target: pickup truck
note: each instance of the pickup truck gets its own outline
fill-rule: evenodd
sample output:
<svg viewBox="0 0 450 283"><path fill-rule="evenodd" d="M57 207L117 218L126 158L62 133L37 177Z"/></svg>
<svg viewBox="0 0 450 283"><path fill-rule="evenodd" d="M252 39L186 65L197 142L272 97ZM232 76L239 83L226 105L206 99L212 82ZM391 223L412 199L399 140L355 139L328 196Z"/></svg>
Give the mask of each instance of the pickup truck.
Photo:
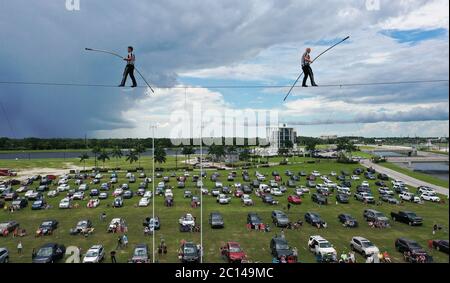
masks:
<svg viewBox="0 0 450 283"><path fill-rule="evenodd" d="M423 224L423 219L415 214L414 212L406 211L400 211L397 213L393 212L391 213L391 217L393 220L394 221L402 222L407 224L411 226L416 225L418 226Z"/></svg>

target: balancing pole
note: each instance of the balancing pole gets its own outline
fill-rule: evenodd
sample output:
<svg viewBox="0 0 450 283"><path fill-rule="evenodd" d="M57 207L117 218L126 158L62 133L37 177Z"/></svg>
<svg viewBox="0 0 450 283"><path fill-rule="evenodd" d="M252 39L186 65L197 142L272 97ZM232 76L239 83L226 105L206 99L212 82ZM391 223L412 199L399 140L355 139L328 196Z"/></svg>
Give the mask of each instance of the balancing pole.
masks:
<svg viewBox="0 0 450 283"><path fill-rule="evenodd" d="M85 48L86 51L98 52L103 53L109 54L117 57L123 59L123 57L116 53L110 51L94 49L92 48ZM154 91L150 84L147 81L138 69L135 66L135 69L140 76L141 77L152 92L153 94L154 92Z"/></svg>
<svg viewBox="0 0 450 283"><path fill-rule="evenodd" d="M311 63L311 64L313 63L320 57L324 54L332 49L338 45L342 43L350 38L350 36L347 36L347 37L343 39L337 43L327 49L318 55ZM285 97L283 101L287 101L286 100L289 96L296 85L300 79L304 74L304 72L302 72L298 77L289 91Z"/></svg>

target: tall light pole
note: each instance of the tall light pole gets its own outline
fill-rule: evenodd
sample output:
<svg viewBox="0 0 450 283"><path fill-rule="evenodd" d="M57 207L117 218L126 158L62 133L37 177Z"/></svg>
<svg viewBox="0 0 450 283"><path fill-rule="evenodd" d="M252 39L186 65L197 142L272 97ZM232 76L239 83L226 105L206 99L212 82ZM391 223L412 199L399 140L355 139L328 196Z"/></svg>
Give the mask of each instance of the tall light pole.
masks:
<svg viewBox="0 0 450 283"><path fill-rule="evenodd" d="M155 227L155 131L157 127L157 125L151 125L150 127L152 130L152 218L153 222L152 243L152 260L154 264L155 262L155 236L156 230L154 229Z"/></svg>
<svg viewBox="0 0 450 283"><path fill-rule="evenodd" d="M203 127L204 129L203 120L201 117L200 141L200 174L201 184L200 189L201 187L200 198L200 213L201 211L200 218L200 231L201 229L200 236L200 248L201 246L200 253L200 263L203 263L204 248L203 245L203 204L204 206L203 199Z"/></svg>

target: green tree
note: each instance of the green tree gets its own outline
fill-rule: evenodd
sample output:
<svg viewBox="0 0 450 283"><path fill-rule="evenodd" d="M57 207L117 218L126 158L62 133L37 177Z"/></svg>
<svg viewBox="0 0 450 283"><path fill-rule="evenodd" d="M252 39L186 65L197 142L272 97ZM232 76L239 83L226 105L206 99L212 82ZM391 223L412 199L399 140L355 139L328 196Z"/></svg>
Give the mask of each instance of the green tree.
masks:
<svg viewBox="0 0 450 283"><path fill-rule="evenodd" d="M250 150L248 148L244 148L239 154L239 159L246 162L251 158Z"/></svg>
<svg viewBox="0 0 450 283"><path fill-rule="evenodd" d="M135 150L133 149L131 149L126 155L126 161L130 163L130 165L139 160L139 156Z"/></svg>
<svg viewBox="0 0 450 283"><path fill-rule="evenodd" d="M208 150L208 155L209 155L214 159L212 160L218 161L223 157L225 156L225 150L224 146L219 146L214 144L210 146Z"/></svg>
<svg viewBox="0 0 450 283"><path fill-rule="evenodd" d="M80 162L83 162L84 163L83 170L84 172L86 169L86 160L88 160L90 158L88 154L86 153L83 154L79 156L80 160Z"/></svg>
<svg viewBox="0 0 450 283"><path fill-rule="evenodd" d="M134 149L137 154L138 154L139 160L139 167L141 167L141 163L140 162L141 158L141 154L143 153L147 150L145 146L141 143L137 143L135 148Z"/></svg>
<svg viewBox="0 0 450 283"><path fill-rule="evenodd" d="M116 146L117 147L114 147L111 153L111 156L116 159L116 167L118 167L118 160L122 158L123 157L123 153L120 147Z"/></svg>
<svg viewBox="0 0 450 283"><path fill-rule="evenodd" d="M101 151L101 148L99 146L95 146L92 150L91 152L94 154L95 162L95 168L97 168L97 158Z"/></svg>
<svg viewBox="0 0 450 283"><path fill-rule="evenodd" d="M183 148L181 153L187 157L187 160L190 160L190 156L195 153L195 151L193 147L191 146L187 146L183 147Z"/></svg>
<svg viewBox="0 0 450 283"><path fill-rule="evenodd" d="M98 160L102 161L103 165L103 168L105 168L105 164L106 160L110 160L109 153L104 149L99 153Z"/></svg>
<svg viewBox="0 0 450 283"><path fill-rule="evenodd" d="M154 159L155 157L155 162L161 164L166 162L166 152L164 148L162 147L158 147L156 148L155 149L155 154Z"/></svg>
<svg viewBox="0 0 450 283"><path fill-rule="evenodd" d="M310 140L306 142L306 148L305 146L306 151L308 151L310 155L310 157L312 157L312 153L315 151L317 144L317 142L313 140Z"/></svg>

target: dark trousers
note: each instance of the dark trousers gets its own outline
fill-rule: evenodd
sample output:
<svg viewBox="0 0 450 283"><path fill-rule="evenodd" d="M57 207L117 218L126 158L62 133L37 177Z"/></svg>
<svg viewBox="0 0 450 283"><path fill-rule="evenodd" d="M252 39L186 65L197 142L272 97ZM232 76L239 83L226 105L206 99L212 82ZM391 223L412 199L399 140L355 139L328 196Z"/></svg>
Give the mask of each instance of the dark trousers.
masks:
<svg viewBox="0 0 450 283"><path fill-rule="evenodd" d="M124 86L126 82L128 75L129 75L132 81L133 85L133 86L137 86L137 85L134 74L134 69L135 69L134 65L127 65L124 70L123 74L123 78L121 84L121 86Z"/></svg>
<svg viewBox="0 0 450 283"><path fill-rule="evenodd" d="M304 73L303 86L306 86L306 83L309 76L311 83L313 86L316 85L314 78L314 75L311 67L309 66L311 65L306 65L302 67Z"/></svg>

